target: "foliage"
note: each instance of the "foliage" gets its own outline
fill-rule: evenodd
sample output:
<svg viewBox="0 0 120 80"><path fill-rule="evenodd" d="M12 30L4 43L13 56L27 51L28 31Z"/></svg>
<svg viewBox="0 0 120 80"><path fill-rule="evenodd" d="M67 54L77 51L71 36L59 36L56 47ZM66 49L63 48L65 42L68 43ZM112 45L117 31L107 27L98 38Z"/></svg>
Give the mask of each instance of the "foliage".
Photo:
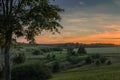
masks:
<svg viewBox="0 0 120 80"><path fill-rule="evenodd" d="M15 64L19 64L24 63L26 58L24 53L16 53L12 58L12 62Z"/></svg>
<svg viewBox="0 0 120 80"><path fill-rule="evenodd" d="M100 61L103 65L107 60L107 58L102 56L100 59Z"/></svg>
<svg viewBox="0 0 120 80"><path fill-rule="evenodd" d="M76 64L82 61L82 59L78 57L74 56L70 56L72 57L67 57L67 61L68 61L72 64Z"/></svg>
<svg viewBox="0 0 120 80"><path fill-rule="evenodd" d="M49 54L48 53L46 57L49 61L51 59L51 55Z"/></svg>
<svg viewBox="0 0 120 80"><path fill-rule="evenodd" d="M54 53L52 56L53 61L54 60L56 59L56 55Z"/></svg>
<svg viewBox="0 0 120 80"><path fill-rule="evenodd" d="M95 65L98 66L101 64L101 63L99 59L95 61Z"/></svg>
<svg viewBox="0 0 120 80"><path fill-rule="evenodd" d="M60 71L60 63L57 61L55 61L52 66L52 72L55 73Z"/></svg>
<svg viewBox="0 0 120 80"><path fill-rule="evenodd" d="M105 62L109 59L108 58L99 54L93 54L89 56L85 59L85 63L87 64L96 63L94 64L98 66L105 63L107 63Z"/></svg>
<svg viewBox="0 0 120 80"><path fill-rule="evenodd" d="M100 54L94 54L91 56L93 59L97 59L101 58L101 55Z"/></svg>
<svg viewBox="0 0 120 80"><path fill-rule="evenodd" d="M53 33L58 32L60 31L58 30L62 28L62 27L59 23L59 22L61 19L59 12L61 12L64 10L58 7L60 6L50 4L49 0L0 0L0 34L4 34L2 35L5 36L5 52L4 50L5 58L5 76L6 80L10 80L10 68L9 53L11 45L12 38L23 37L29 41L29 42L33 42L35 36L40 34L43 31L49 31Z"/></svg>
<svg viewBox="0 0 120 80"><path fill-rule="evenodd" d="M107 65L111 65L112 63L109 59L107 62Z"/></svg>
<svg viewBox="0 0 120 80"><path fill-rule="evenodd" d="M84 46L80 46L78 49L77 53L80 54L87 54L86 50L85 50Z"/></svg>
<svg viewBox="0 0 120 80"><path fill-rule="evenodd" d="M67 50L67 56L71 56L76 54L75 53L74 48L70 47L68 47Z"/></svg>
<svg viewBox="0 0 120 80"><path fill-rule="evenodd" d="M93 62L93 60L91 56L89 56L85 58L85 63L88 64L92 64Z"/></svg>
<svg viewBox="0 0 120 80"><path fill-rule="evenodd" d="M38 64L33 63L35 64L25 64L18 66L14 67L12 70L12 80L46 80L50 78L51 78L51 73L48 67L44 65L37 63Z"/></svg>
<svg viewBox="0 0 120 80"><path fill-rule="evenodd" d="M52 47L54 48L49 47L51 48L41 48L40 50L46 53L47 52L58 51L62 51L62 48Z"/></svg>
<svg viewBox="0 0 120 80"><path fill-rule="evenodd" d="M44 53L40 50L41 51L38 50L36 50L31 53L34 55L42 55Z"/></svg>

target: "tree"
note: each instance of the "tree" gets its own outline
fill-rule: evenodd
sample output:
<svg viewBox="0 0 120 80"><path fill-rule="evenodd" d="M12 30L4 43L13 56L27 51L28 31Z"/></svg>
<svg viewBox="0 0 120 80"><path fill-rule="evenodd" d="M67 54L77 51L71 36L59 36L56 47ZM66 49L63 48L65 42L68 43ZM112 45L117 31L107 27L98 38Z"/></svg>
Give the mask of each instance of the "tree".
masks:
<svg viewBox="0 0 120 80"><path fill-rule="evenodd" d="M57 60L55 63L54 61L52 68L52 72L55 73L60 71L60 64Z"/></svg>
<svg viewBox="0 0 120 80"><path fill-rule="evenodd" d="M92 64L93 60L92 57L88 56L87 58L86 56L85 63L88 64Z"/></svg>
<svg viewBox="0 0 120 80"><path fill-rule="evenodd" d="M38 55L43 54L43 52L38 50L36 50L31 53L34 55Z"/></svg>
<svg viewBox="0 0 120 80"><path fill-rule="evenodd" d="M70 56L75 55L74 48L70 47L68 47L67 50L67 56Z"/></svg>
<svg viewBox="0 0 120 80"><path fill-rule="evenodd" d="M55 60L56 59L56 55L54 53L52 56L52 60Z"/></svg>
<svg viewBox="0 0 120 80"><path fill-rule="evenodd" d="M64 10L60 8L56 5L53 5L49 3L49 0L0 0L0 33L2 33L5 37L5 42L4 46L5 50L4 51L5 75L5 80L11 80L10 62L9 52L10 50L12 38L16 38L21 36L25 37L28 41L34 41L34 37L39 34L44 30L47 30L53 32L53 33L58 32L59 32L59 28L63 28L62 27L59 23L59 22L61 19L59 12L63 11Z"/></svg>
<svg viewBox="0 0 120 80"><path fill-rule="evenodd" d="M81 45L78 49L77 53L80 54L86 54L87 53L84 47L82 46Z"/></svg>
<svg viewBox="0 0 120 80"><path fill-rule="evenodd" d="M98 66L101 64L101 63L99 59L98 60L97 59L95 63L97 67Z"/></svg>
<svg viewBox="0 0 120 80"><path fill-rule="evenodd" d="M0 36L0 71L3 71L3 51L4 47L3 49L4 43L4 37L1 33Z"/></svg>
<svg viewBox="0 0 120 80"><path fill-rule="evenodd" d="M12 62L15 64L19 64L24 63L26 58L24 53L16 53L12 59Z"/></svg>

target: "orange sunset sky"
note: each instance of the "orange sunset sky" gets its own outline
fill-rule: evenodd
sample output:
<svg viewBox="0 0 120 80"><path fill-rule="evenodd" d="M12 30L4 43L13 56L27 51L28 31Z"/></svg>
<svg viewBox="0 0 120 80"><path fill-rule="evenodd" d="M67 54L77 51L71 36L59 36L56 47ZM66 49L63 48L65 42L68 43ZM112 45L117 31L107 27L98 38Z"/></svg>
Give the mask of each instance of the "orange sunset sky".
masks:
<svg viewBox="0 0 120 80"><path fill-rule="evenodd" d="M75 42L84 43L89 43L87 44L94 43L105 43L120 44L120 0L58 0L49 2L52 4L56 4L60 6L61 8L65 9L65 12L61 13L60 14L62 18L61 23L63 27L63 29L60 29L60 34L57 33L53 35L52 33L48 32L44 32L40 35L35 37L36 44L37 43L47 44L64 43L68 43L72 42L77 43ZM18 38L18 42L28 42L23 38Z"/></svg>

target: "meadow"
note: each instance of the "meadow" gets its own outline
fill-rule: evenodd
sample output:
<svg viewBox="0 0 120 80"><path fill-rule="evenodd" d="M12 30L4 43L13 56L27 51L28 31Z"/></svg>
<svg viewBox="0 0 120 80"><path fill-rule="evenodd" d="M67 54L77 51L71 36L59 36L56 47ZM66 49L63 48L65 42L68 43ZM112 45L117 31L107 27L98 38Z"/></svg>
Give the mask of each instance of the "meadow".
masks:
<svg viewBox="0 0 120 80"><path fill-rule="evenodd" d="M84 49L88 52L87 53L86 55L81 55L75 56L74 55L73 60L77 58L78 59L82 59L80 60L84 59L88 56L96 54L99 54L108 58L109 58L109 61L110 59L112 63L111 65L107 65L103 64L104 65L97 66L94 64L79 66L79 63L75 64L73 63L70 65L70 62L69 64L67 60L66 62L67 50L65 47L62 51L53 51L47 52L41 55L34 55L31 53L35 50L40 50L41 47L37 46L29 46L22 48L20 51L21 52L25 52L26 58L26 59L25 63L29 63L40 62L44 63L48 65L52 65L55 61L59 61L63 66L64 63L64 67L67 67L67 68L60 71L56 73L53 73L53 77L49 80L120 80L120 75L119 77L120 73L120 47L104 47L90 48L86 48ZM55 60L47 59L46 59L49 53L49 55L55 55ZM74 48L74 51L77 52L78 48ZM44 48L48 48L48 47L50 48L51 46L44 46ZM17 51L19 52L19 50L15 51L17 52ZM83 61L80 61L80 62L81 63ZM70 67L68 67L69 65Z"/></svg>
<svg viewBox="0 0 120 80"><path fill-rule="evenodd" d="M62 72L55 74L54 75L52 79L49 80L120 80L120 75L119 77L120 73L120 64L112 64L114 65L106 66L102 66L96 67L90 66L86 66L72 69Z"/></svg>
<svg viewBox="0 0 120 80"><path fill-rule="evenodd" d="M98 53L108 57L112 60L112 65L108 66L109 65L100 66L98 67L97 65L97 67L92 64L93 65L88 65L81 67L71 69L55 74L54 75L52 79L49 80L120 80L120 75L119 77L120 73L120 47L103 47L101 48L86 48L87 51L90 56L90 54L94 54Z"/></svg>

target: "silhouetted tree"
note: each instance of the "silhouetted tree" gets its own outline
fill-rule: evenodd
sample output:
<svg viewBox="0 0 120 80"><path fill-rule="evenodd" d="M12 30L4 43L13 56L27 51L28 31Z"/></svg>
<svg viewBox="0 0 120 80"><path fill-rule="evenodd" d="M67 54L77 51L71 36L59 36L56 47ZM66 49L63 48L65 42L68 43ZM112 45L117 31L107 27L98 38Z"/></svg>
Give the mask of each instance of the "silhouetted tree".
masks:
<svg viewBox="0 0 120 80"><path fill-rule="evenodd" d="M75 53L74 48L70 47L68 47L67 50L67 56L71 56L76 54Z"/></svg>
<svg viewBox="0 0 120 80"><path fill-rule="evenodd" d="M77 53L80 54L87 54L87 53L84 47L82 46L81 45L78 49Z"/></svg>
<svg viewBox="0 0 120 80"><path fill-rule="evenodd" d="M34 37L40 33L44 30L46 30L50 31L54 33L55 32L59 32L58 29L63 27L57 22L59 22L61 18L59 14L59 12L63 11L64 10L60 8L56 5L53 5L49 3L49 0L0 0L0 33L2 33L5 37L5 42L4 47L5 49L4 53L5 57L5 80L11 80L10 72L11 74L10 67L10 61L9 54L12 38L16 38L21 36L26 37L27 40L30 41L34 41Z"/></svg>

